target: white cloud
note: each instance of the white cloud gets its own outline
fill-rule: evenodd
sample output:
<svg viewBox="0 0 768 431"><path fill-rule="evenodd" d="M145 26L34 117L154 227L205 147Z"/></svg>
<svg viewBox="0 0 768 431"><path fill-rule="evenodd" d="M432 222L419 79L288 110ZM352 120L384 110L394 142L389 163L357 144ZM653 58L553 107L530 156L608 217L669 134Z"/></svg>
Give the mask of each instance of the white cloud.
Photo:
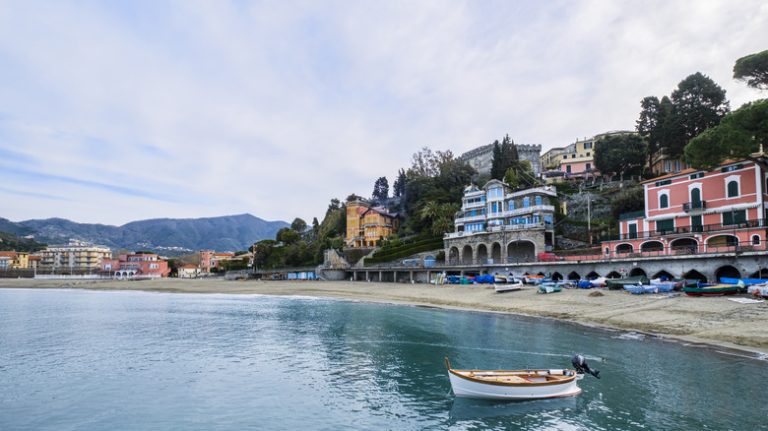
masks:
<svg viewBox="0 0 768 431"><path fill-rule="evenodd" d="M701 70L725 88L734 108L761 95L730 78L733 62L740 56L763 50L768 39L768 7L762 2L606 2L598 1L537 3L439 2L297 2L255 3L183 2L152 6L127 4L7 3L0 6L0 143L0 215L14 219L61 216L81 221L120 223L147 217L194 217L246 212L272 219L321 217L330 198L356 193L368 195L376 178L385 174L392 182L398 168L407 166L411 154L423 145L460 153L509 133L517 143L541 143L547 148L608 130L633 128L642 96L669 94L686 75Z"/></svg>

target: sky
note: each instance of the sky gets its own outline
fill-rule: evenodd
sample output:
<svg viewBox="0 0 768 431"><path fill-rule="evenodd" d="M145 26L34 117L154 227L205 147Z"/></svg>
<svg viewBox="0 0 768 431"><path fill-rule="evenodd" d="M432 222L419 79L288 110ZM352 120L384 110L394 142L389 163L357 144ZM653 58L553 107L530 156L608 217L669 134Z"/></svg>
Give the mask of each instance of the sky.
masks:
<svg viewBox="0 0 768 431"><path fill-rule="evenodd" d="M268 220L321 219L330 200L354 193L370 197L376 178L386 176L392 185L399 168L408 168L413 153L425 146L458 154L509 135L518 144L542 144L543 150L611 130L634 129L642 97L669 95L683 78L699 70L725 89L732 107L766 96L731 78L733 63L742 56L768 49L768 3L763 0L719 1L398 1L112 1L0 1L0 216L14 221L50 217L117 225L146 218L190 218L249 213Z"/></svg>

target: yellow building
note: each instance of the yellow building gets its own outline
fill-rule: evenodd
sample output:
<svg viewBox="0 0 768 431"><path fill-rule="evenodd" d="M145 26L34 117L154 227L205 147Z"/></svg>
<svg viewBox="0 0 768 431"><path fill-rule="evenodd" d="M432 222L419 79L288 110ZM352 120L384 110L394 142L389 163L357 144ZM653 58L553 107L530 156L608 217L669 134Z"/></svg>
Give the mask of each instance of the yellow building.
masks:
<svg viewBox="0 0 768 431"><path fill-rule="evenodd" d="M373 207L366 202L358 200L352 202L348 202L346 208L346 235L345 240L346 246L351 248L368 247L375 247L378 241L391 235L398 229L398 219L396 214L389 213L387 209L382 207Z"/></svg>
<svg viewBox="0 0 768 431"><path fill-rule="evenodd" d="M87 270L91 269L96 270L100 270L102 259L111 259L112 253L109 248L80 242L71 242L67 245L51 246L40 252L41 259L40 264L40 268L53 268Z"/></svg>
<svg viewBox="0 0 768 431"><path fill-rule="evenodd" d="M0 264L0 269L29 269L29 253L25 252L5 251L0 252L0 258L2 261Z"/></svg>

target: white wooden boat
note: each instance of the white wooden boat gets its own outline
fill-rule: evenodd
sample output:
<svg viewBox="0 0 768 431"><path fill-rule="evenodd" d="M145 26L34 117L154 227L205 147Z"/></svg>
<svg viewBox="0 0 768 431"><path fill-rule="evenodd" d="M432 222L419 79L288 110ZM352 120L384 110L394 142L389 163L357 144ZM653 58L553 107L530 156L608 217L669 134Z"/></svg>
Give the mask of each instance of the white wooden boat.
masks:
<svg viewBox="0 0 768 431"><path fill-rule="evenodd" d="M536 370L457 370L452 368L448 358L445 358L453 393L458 397L500 400L522 400L551 398L575 396L581 393L581 389L577 386L577 381L582 378L584 374L578 374L576 370L560 369Z"/></svg>
<svg viewBox="0 0 768 431"><path fill-rule="evenodd" d="M516 291L521 290L524 286L523 282L519 280L508 280L508 282L504 284L495 284L494 288L496 293L500 293L512 291Z"/></svg>

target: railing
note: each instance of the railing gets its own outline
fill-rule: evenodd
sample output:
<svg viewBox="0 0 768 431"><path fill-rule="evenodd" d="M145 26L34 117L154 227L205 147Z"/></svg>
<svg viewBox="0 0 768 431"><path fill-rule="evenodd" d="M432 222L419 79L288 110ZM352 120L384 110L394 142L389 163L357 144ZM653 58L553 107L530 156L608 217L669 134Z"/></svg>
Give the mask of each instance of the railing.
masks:
<svg viewBox="0 0 768 431"><path fill-rule="evenodd" d="M602 241L612 241L636 239L648 238L669 235L697 233L724 231L732 231L740 229L759 228L768 226L765 220L750 220L726 225L721 223L715 224L677 227L663 230L643 231L635 233L625 233L618 236L606 236L599 239Z"/></svg>
<svg viewBox="0 0 768 431"><path fill-rule="evenodd" d="M706 201L700 200L702 201L699 201L687 202L683 204L683 208L684 212L689 212L693 210L703 210L707 208L706 205Z"/></svg>

